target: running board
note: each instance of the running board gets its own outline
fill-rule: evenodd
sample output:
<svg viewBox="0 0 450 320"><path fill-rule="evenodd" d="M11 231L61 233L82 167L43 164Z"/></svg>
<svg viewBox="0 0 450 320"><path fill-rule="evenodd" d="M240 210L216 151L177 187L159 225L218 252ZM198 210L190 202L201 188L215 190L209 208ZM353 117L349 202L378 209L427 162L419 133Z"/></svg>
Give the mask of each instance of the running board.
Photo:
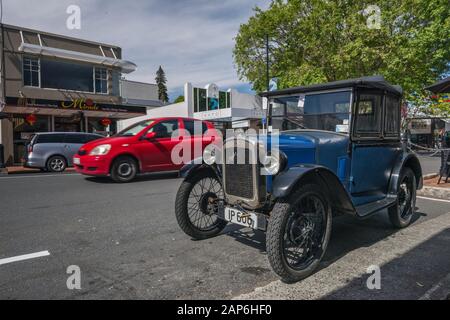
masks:
<svg viewBox="0 0 450 320"><path fill-rule="evenodd" d="M387 208L395 204L396 203L396 199L390 198L384 198L384 199L376 201L356 207L357 215L362 218L367 217L379 211Z"/></svg>

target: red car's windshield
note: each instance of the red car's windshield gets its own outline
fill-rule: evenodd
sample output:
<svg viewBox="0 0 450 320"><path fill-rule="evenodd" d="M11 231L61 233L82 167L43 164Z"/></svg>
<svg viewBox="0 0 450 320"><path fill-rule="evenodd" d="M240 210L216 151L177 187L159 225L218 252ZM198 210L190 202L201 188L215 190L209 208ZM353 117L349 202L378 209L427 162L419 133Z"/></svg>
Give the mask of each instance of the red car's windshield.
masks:
<svg viewBox="0 0 450 320"><path fill-rule="evenodd" d="M146 128L153 123L154 123L154 120L146 120L133 125L127 128L116 134L116 136L135 136L140 132Z"/></svg>

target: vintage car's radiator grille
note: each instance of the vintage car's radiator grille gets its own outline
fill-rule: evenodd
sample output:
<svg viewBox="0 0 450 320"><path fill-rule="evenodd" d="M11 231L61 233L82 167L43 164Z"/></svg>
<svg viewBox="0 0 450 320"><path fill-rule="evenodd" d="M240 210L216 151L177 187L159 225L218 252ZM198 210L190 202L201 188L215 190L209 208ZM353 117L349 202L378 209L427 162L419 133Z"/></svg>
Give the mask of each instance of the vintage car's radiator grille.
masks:
<svg viewBox="0 0 450 320"><path fill-rule="evenodd" d="M254 198L254 188L253 165L249 163L249 149L242 150L238 150L238 148L234 148L235 152L231 153L233 155L233 161L229 158L225 162L224 166L225 182L225 193L232 196L250 199ZM243 152L245 154L246 164L238 164L237 156L239 152Z"/></svg>

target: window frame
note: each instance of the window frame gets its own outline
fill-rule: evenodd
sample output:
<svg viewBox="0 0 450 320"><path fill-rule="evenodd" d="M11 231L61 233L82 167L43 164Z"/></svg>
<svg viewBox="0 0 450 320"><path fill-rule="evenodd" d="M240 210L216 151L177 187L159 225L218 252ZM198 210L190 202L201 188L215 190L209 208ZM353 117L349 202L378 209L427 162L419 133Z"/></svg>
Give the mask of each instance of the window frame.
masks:
<svg viewBox="0 0 450 320"><path fill-rule="evenodd" d="M354 93L356 98L353 103L352 112L352 122L351 136L353 141L380 141L384 140L384 128L385 124L384 120L385 116L385 98L386 94L384 91L373 89L361 89L357 88ZM358 133L357 126L360 115L359 114L359 104L362 95L375 95L380 96L381 100L380 111L380 128L378 132L374 132Z"/></svg>
<svg viewBox="0 0 450 320"><path fill-rule="evenodd" d="M23 87L36 88L41 88L41 59L38 57L36 57L28 55L23 55L22 58L22 83ZM38 64L38 69L37 71L38 75L38 84L37 86L29 85L25 84L25 59L36 60ZM29 72L33 72L31 69Z"/></svg>
<svg viewBox="0 0 450 320"><path fill-rule="evenodd" d="M384 139L389 140L400 140L401 132L401 105L402 101L401 97L386 92L384 96L383 111L384 116L383 127L383 135ZM398 100L398 104L396 105L397 120L396 132L395 133L389 132L386 131L388 117L387 116L387 101L388 97L393 98Z"/></svg>
<svg viewBox="0 0 450 320"><path fill-rule="evenodd" d="M108 95L109 93L109 71L107 67L94 66L93 69L93 81L94 93L97 94ZM97 70L104 70L105 72L105 79L100 78L99 81L105 81L106 83L106 92L98 92L97 89L96 85L97 77Z"/></svg>

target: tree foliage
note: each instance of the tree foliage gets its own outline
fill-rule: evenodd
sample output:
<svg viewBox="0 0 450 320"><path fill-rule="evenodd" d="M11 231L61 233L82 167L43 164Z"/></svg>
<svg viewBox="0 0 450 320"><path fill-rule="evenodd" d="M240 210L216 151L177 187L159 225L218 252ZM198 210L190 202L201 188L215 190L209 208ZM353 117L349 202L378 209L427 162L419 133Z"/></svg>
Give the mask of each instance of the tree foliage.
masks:
<svg viewBox="0 0 450 320"><path fill-rule="evenodd" d="M179 95L174 101L174 103L180 103L185 101L185 99L184 95Z"/></svg>
<svg viewBox="0 0 450 320"><path fill-rule="evenodd" d="M265 71L265 36L269 34L270 44L270 61L271 77L278 76L280 88L380 74L392 83L401 85L405 91L406 98L412 101L415 95L420 95L423 87L432 83L444 73L449 71L450 51L450 6L448 0L375 0L366 1L344 0L331 1L319 0L273 0L268 10L264 11L258 8L248 22L241 25L236 40L234 51L234 58L240 78L251 82L255 91L264 91L266 86ZM379 28L372 26L377 13L373 8L375 4L380 10L380 21Z"/></svg>
<svg viewBox="0 0 450 320"><path fill-rule="evenodd" d="M158 87L158 99L164 103L167 103L169 99L167 91L168 93L166 82L167 84L167 79L164 71L161 66L160 66L157 72L156 71L156 76L155 80Z"/></svg>

